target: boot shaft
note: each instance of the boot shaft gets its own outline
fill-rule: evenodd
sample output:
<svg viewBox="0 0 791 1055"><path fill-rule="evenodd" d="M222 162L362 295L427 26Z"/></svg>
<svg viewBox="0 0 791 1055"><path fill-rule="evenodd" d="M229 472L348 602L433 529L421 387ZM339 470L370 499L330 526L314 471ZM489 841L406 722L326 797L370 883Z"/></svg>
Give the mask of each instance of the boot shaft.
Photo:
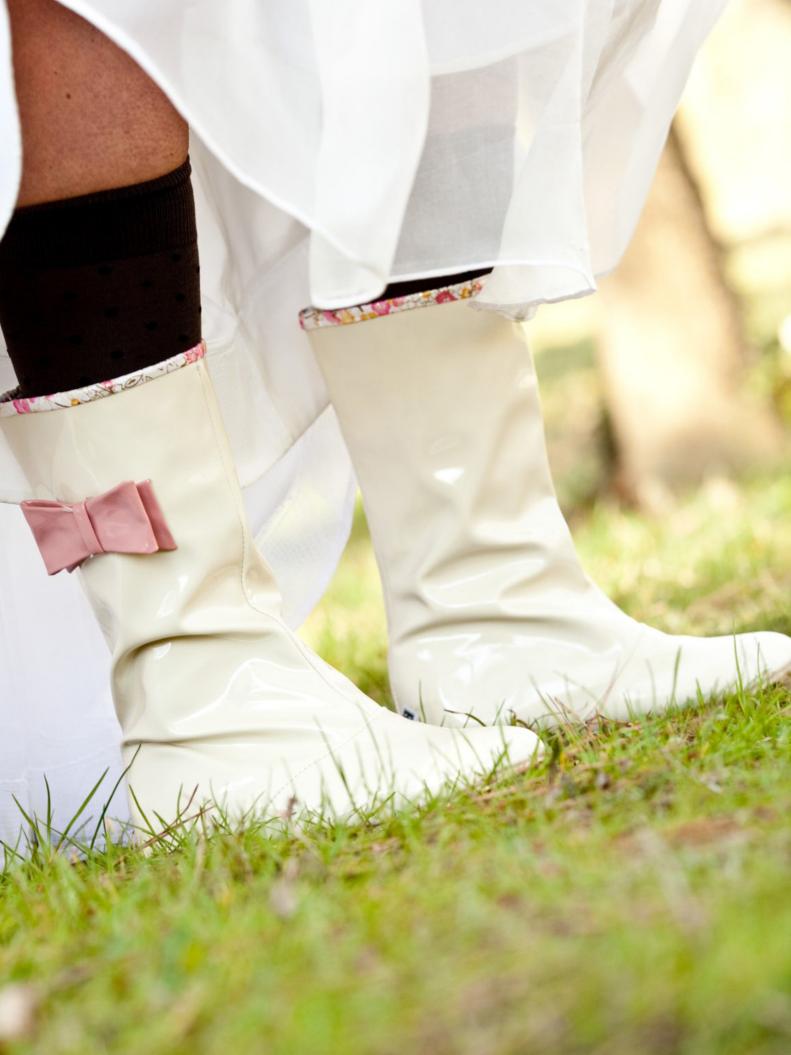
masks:
<svg viewBox="0 0 791 1055"><path fill-rule="evenodd" d="M360 323L312 330L311 337L356 468L388 601L391 636L398 641L438 623L464 624L466 620L515 614L528 615L537 584L544 600L553 589L587 590L590 584L578 564L567 526L558 507L548 463L536 374L520 327L494 313L474 310L461 301L405 311Z"/></svg>
<svg viewBox="0 0 791 1055"><path fill-rule="evenodd" d="M250 538L231 454L204 361L199 359L148 381L140 380L106 397L56 410L2 416L2 428L37 498L76 503L104 493L124 481L150 481L177 548L144 556L109 553L87 560L78 571L113 655L113 690L122 723L127 730L135 727L135 715L125 710L146 697L145 687L152 679L162 686L170 666L176 683L189 651L192 665L201 663L201 641L214 635L260 636L263 631L261 617L277 617L281 601L274 579ZM192 702L176 695L188 713Z"/></svg>

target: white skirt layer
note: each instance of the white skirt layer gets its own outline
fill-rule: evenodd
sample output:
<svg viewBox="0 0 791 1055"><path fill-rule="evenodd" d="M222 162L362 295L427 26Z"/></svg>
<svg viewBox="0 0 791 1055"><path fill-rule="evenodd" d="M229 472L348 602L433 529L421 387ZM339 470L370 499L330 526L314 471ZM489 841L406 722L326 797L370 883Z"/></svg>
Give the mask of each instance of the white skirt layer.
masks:
<svg viewBox="0 0 791 1055"><path fill-rule="evenodd" d="M379 0L67 0L64 4L94 23L146 68L190 122L202 267L203 318L210 359L256 535L282 586L288 619L297 626L321 594L336 564L348 532L353 492L349 463L316 366L295 317L302 306L338 307L376 298L388 281L494 267L477 304L523 319L539 304L592 292L596 276L614 268L631 236L692 60L726 0ZM106 766L118 773L118 735L107 686L107 654L74 578L47 579L17 509L3 505L0 518L0 839L19 829L14 794L25 808L43 812L46 773L60 824ZM0 0L0 232L14 209L20 174L21 153L5 2ZM9 452L0 445L0 501L18 501L27 492ZM0 385L11 387L14 375L5 356L0 357Z"/></svg>

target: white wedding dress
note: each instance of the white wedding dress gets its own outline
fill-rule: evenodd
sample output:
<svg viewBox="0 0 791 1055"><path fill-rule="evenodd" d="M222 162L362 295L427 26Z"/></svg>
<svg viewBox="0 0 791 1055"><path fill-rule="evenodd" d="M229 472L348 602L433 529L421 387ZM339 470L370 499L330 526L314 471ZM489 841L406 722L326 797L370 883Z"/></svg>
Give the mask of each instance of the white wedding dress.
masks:
<svg viewBox="0 0 791 1055"><path fill-rule="evenodd" d="M297 312L309 303L328 308L374 299L389 280L495 266L479 303L523 319L541 303L590 293L597 277L615 267L631 236L695 53L724 5L722 0L384 0L69 0L64 4L92 22L131 54L165 90L190 123L202 266L203 319L210 368L220 396L256 538L279 579L290 624L298 626L324 590L348 536L354 490L349 461ZM57 823L62 825L105 769L107 791L119 773L118 732L107 685L108 655L76 580L65 575L49 580L16 505L0 504L0 839L15 840L20 808L44 815L49 784ZM6 4L0 0L0 233L13 212L22 166ZM24 483L9 451L0 447L0 503L24 497ZM13 387L13 371L1 355L0 388Z"/></svg>

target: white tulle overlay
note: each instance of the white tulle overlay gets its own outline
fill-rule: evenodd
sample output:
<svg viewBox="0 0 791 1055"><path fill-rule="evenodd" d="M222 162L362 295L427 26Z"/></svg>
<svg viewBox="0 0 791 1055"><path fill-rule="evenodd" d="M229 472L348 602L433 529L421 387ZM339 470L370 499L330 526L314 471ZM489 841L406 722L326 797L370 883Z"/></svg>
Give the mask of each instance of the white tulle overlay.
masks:
<svg viewBox="0 0 791 1055"><path fill-rule="evenodd" d="M595 276L614 268L632 233L694 54L719 13L722 0L354 0L68 0L65 5L93 22L133 56L166 91L190 123L201 251L204 336L257 538L281 582L290 621L298 625L323 591L346 539L353 493L349 462L297 314L309 303L328 309L374 300L389 280L495 267L476 303L521 318L543 302L579 296L595 289ZM0 838L10 839L19 827L14 795L25 808L44 812L47 778L60 824L106 767L118 773L117 730L107 687L105 649L73 576L48 580L17 508L0 505ZM0 0L0 232L14 208L20 173L21 153L5 2ZM26 487L8 451L0 446L0 500L24 498ZM1 357L0 384L11 388L14 380L7 358Z"/></svg>

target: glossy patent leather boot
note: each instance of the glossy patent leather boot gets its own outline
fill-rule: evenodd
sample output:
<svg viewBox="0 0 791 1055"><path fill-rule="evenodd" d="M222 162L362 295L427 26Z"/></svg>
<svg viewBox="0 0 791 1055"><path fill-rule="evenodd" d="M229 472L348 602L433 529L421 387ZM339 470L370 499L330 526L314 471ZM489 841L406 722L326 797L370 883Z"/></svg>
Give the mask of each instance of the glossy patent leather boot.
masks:
<svg viewBox="0 0 791 1055"><path fill-rule="evenodd" d="M626 616L593 584L582 569L555 495L547 458L536 375L519 327L495 313L473 310L460 300L475 294L474 287L453 287L441 292L334 313L304 312L302 322L309 332L357 472L384 588L390 635L389 670L398 710L437 723L465 722L468 715L485 724L517 718L529 725L657 712L764 676L771 679L791 664L791 638L767 632L707 639L665 635Z"/></svg>
<svg viewBox="0 0 791 1055"><path fill-rule="evenodd" d="M145 372L83 393L3 405L0 414L3 429L39 501L23 506L51 572L80 563L83 582L113 652L113 695L123 734L123 751L135 797L132 813L143 823L137 804L153 824L173 820L188 803L190 816L205 802L220 805L234 818L248 811L273 817L326 813L342 817L363 816L382 803L395 806L487 772L499 761L519 765L531 761L539 742L528 730L430 730L379 707L310 651L279 618L279 590L249 534L232 457L201 348Z"/></svg>

